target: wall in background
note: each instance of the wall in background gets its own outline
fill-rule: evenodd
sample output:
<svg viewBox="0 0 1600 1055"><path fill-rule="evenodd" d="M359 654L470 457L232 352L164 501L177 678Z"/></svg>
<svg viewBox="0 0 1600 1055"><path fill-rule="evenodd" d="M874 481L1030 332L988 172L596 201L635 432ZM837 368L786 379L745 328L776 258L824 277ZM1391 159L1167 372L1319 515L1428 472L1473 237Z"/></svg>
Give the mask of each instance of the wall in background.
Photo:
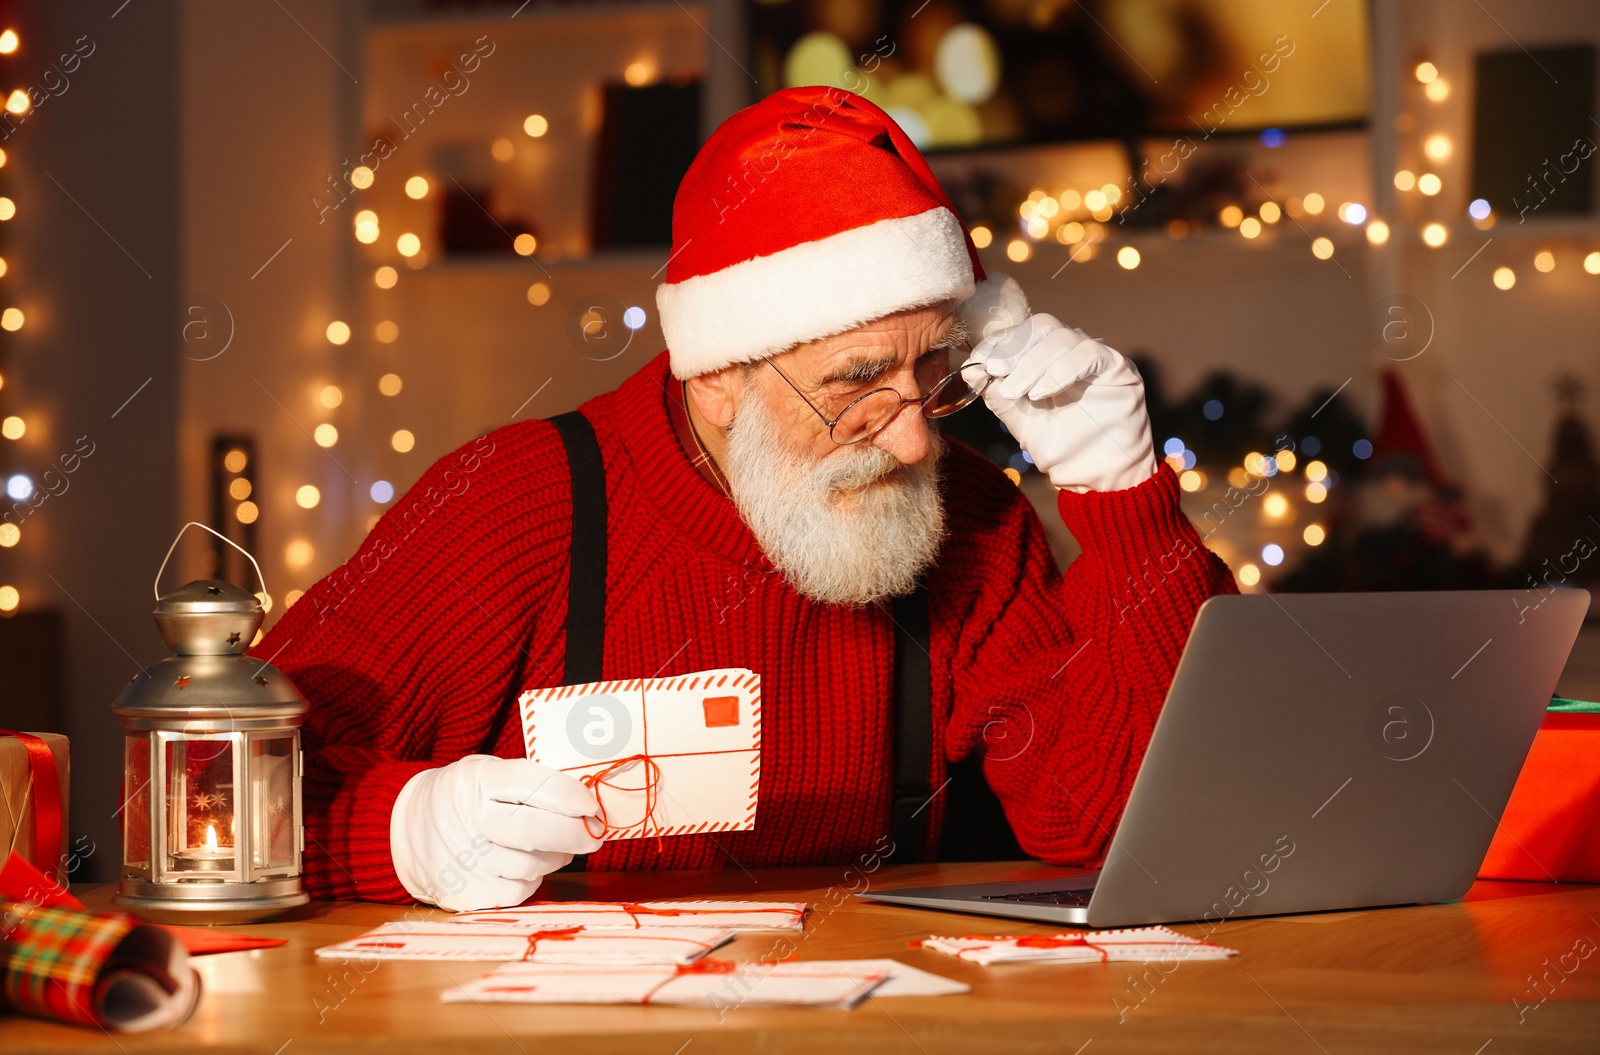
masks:
<svg viewBox="0 0 1600 1055"><path fill-rule="evenodd" d="M1439 2L1404 4L1404 44L1398 55L1407 74L1418 61L1432 61L1454 86L1448 99L1432 106L1417 102L1416 83L1408 84L1403 111L1414 115L1415 127L1403 136L1398 165L1418 169L1418 146L1429 133L1444 133L1454 142L1453 156L1438 167L1445 188L1433 202L1402 201L1402 215L1449 219L1450 242L1434 251L1412 241L1393 241L1399 287L1427 303L1436 324L1436 339L1425 355L1399 366L1418 399L1420 411L1438 439L1443 467L1465 486L1483 542L1502 560L1519 555L1530 519L1541 503L1552 451L1557 404L1553 385L1558 374L1570 371L1585 381L1588 395L1581 407L1593 424L1600 425L1600 364L1595 340L1600 331L1600 277L1583 271L1582 257L1600 248L1600 217L1561 219L1531 213L1524 224L1510 214L1484 232L1465 222L1472 144L1472 56L1487 51L1520 51L1576 43L1600 45L1600 5L1577 0L1495 5L1492 18L1481 6ZM1513 268L1518 280L1511 290L1497 290L1490 278L1501 265ZM1539 251L1553 252L1556 270L1540 274L1532 262ZM1598 180L1599 152L1580 168L1578 177ZM1600 99L1590 101L1590 112L1600 117ZM1588 133L1600 145L1600 123Z"/></svg>
<svg viewBox="0 0 1600 1055"><path fill-rule="evenodd" d="M586 260L587 178L600 83L640 60L660 74L705 68L709 43L694 21L705 9L666 4L614 14L532 10L522 16L364 20L365 4L343 3L250 7L196 3L188 10L185 169L186 289L227 323L234 340L221 355L213 336L184 360L183 511L196 520L209 516L209 442L217 431L253 433L258 444L255 493L259 553L277 616L285 602L350 556L385 503L373 494L401 494L439 455L515 417L550 416L616 384L662 346L654 315L652 275L667 254L622 253ZM430 210L449 178L439 150L508 171L485 208L534 218L548 237L538 259L512 255L465 262L442 254ZM631 342L598 350L577 337L572 315L599 292L649 309L650 321ZM427 264L414 270L396 250L397 237L408 230L419 236ZM364 208L378 213L380 239L366 246L355 239L355 217ZM188 576L208 574L203 538L183 551ZM430 201L406 198L401 187L414 174L430 180ZM534 140L520 128L530 112L548 116L550 132ZM471 73L447 72L451 60L476 49L480 59ZM371 186L352 190L350 172L365 160L374 171ZM386 159L373 157L373 136L386 130L396 143ZM489 147L499 137L516 143L508 161L494 162ZM390 289L374 285L374 271L388 263L399 276ZM351 327L346 343L332 344L326 328L337 320ZM313 439L319 425L333 425L340 438L327 448ZM536 280L548 284L550 299L535 307L527 293ZM418 108L429 86L445 86L444 101ZM297 498L307 486L317 490L317 505L305 509ZM392 436L404 428L415 446L397 451ZM727 88L720 80L704 94L713 104ZM382 322L399 337L377 338ZM516 178L544 173L548 183Z"/></svg>
<svg viewBox="0 0 1600 1055"><path fill-rule="evenodd" d="M0 300L24 311L23 328L4 335L4 409L27 422L22 438L4 441L4 471L28 475L47 496L22 522L20 542L0 552L0 580L18 588L23 609L54 608L61 614L65 632L64 713L58 730L70 735L72 755L71 833L83 867L72 872L72 881L113 878L120 854L121 732L109 706L134 675L166 651L151 619L153 578L178 524L177 434L179 373L172 352L176 305L183 285L179 212L180 17L177 3L155 0L116 12L109 5L18 4L21 48L7 66L19 85L49 85L52 92L4 137L0 189L17 207L7 226ZM61 457L81 453L75 471L63 474ZM76 66L60 59L77 51Z"/></svg>
<svg viewBox="0 0 1600 1055"><path fill-rule="evenodd" d="M355 93L364 74L359 0L312 4L216 4L193 0L184 5L183 182L183 314L207 324L190 328L175 351L182 368L181 511L184 519L210 520L210 443L217 431L254 434L257 442L256 487L260 560L276 613L292 583L284 552L292 539L307 542L315 553L330 553L348 542L350 523L363 521L367 507L357 498L354 443L324 451L312 440L318 391L348 365L343 350L329 343L324 332L330 320L347 317L356 298L348 224L323 220L312 198L343 177L360 136ZM200 559L211 540L199 533L183 550L185 578L205 577L212 569ZM309 484L323 495L317 509L302 509L295 492Z"/></svg>

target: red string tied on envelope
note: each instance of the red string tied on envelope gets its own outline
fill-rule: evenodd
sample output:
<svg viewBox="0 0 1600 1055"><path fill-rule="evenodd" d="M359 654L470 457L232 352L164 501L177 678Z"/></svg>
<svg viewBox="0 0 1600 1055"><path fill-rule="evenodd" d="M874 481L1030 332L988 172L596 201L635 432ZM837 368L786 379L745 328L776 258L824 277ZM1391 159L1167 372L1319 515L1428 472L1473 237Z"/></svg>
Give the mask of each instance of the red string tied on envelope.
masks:
<svg viewBox="0 0 1600 1055"><path fill-rule="evenodd" d="M522 957L522 961L531 961L536 952L539 942L554 940L574 940L577 935L583 932L585 928L581 925L571 927L537 932L527 936L527 947Z"/></svg>
<svg viewBox="0 0 1600 1055"><path fill-rule="evenodd" d="M672 974L654 985L641 996L639 1004L649 1004L654 996L663 988L682 975L691 974L725 974L730 975L739 972L744 965L738 962L707 959L702 959L691 963L675 965Z"/></svg>
<svg viewBox="0 0 1600 1055"><path fill-rule="evenodd" d="M966 952L992 948L1004 941L1009 941L1015 948L1043 949L1081 947L1093 950L1098 956L1100 962L1108 962L1109 954L1104 945L1112 945L1119 947L1140 946L1167 948L1184 943L1167 940L1146 941L1142 940L1111 940L1101 944L1091 940L1088 933L1065 933L1054 935L1027 934L1003 939L993 935L962 935L953 940L966 941L982 941L990 943L961 951ZM915 946L926 945L926 939L909 943ZM1211 943L1201 942L1197 946L1207 946ZM1095 938L1103 937L1096 933Z"/></svg>
<svg viewBox="0 0 1600 1055"><path fill-rule="evenodd" d="M624 832L638 829L642 836L656 831L657 852L663 847L660 826L654 816L658 797L661 775L659 764L649 756L641 753L627 756L614 760L595 772L580 776L579 780L595 792L599 810L599 819L602 830L596 834L590 826L588 817L583 818L585 829L596 838L603 838L607 832ZM615 825L610 823L604 799L599 790L600 786L610 787L620 791L645 792L645 810L640 820L628 825ZM608 779L636 762L641 763L645 776L644 784L633 788Z"/></svg>
<svg viewBox="0 0 1600 1055"><path fill-rule="evenodd" d="M30 772L30 787L34 804L33 834L34 859L31 863L52 882L59 884L63 878L60 865L63 847L62 837L63 821L59 777L55 758L49 746L42 738L23 732L0 729L0 736L11 736L22 742L26 750ZM17 814L18 829L13 834L13 845L20 836L21 813L26 810L26 798L23 807Z"/></svg>

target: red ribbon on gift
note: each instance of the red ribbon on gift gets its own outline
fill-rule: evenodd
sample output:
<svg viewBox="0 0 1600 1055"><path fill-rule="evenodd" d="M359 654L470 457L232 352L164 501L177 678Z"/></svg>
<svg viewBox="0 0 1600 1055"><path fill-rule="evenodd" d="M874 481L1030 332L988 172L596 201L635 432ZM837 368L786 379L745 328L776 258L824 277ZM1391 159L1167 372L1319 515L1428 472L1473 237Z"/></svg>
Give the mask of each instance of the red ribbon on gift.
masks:
<svg viewBox="0 0 1600 1055"><path fill-rule="evenodd" d="M34 802L34 864L51 882L60 883L64 877L61 872L63 821L58 770L52 750L42 738L26 733L0 728L0 736L12 736L22 742L27 752L30 771L30 784ZM26 796L18 818L18 829L13 836L13 846L20 833L21 814L26 812Z"/></svg>

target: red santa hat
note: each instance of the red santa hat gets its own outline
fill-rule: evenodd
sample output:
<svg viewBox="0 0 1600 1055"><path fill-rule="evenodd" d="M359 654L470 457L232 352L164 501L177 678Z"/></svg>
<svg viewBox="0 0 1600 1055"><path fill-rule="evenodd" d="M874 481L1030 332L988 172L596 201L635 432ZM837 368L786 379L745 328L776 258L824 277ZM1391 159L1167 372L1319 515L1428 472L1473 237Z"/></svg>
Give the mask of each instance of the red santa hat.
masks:
<svg viewBox="0 0 1600 1055"><path fill-rule="evenodd" d="M782 89L725 120L702 146L680 184L674 202L672 251L655 298L674 376L684 378L767 357L801 343L842 332L897 311L953 300L975 338L1028 317L1028 301L1016 281L1000 273L986 274L968 232L917 148L887 113L860 96L832 86Z"/></svg>

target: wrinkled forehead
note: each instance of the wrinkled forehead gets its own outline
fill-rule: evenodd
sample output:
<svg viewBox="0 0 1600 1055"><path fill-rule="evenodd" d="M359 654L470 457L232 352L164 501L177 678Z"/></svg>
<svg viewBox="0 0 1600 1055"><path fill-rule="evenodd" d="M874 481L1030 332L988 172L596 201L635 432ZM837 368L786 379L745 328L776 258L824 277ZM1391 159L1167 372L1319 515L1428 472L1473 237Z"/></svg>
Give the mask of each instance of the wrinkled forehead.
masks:
<svg viewBox="0 0 1600 1055"><path fill-rule="evenodd" d="M817 374L837 374L843 372L862 372L871 367L885 369L903 361L912 360L937 347L955 347L965 343L969 337L952 300L933 305L894 313L839 333L797 346L777 358Z"/></svg>

